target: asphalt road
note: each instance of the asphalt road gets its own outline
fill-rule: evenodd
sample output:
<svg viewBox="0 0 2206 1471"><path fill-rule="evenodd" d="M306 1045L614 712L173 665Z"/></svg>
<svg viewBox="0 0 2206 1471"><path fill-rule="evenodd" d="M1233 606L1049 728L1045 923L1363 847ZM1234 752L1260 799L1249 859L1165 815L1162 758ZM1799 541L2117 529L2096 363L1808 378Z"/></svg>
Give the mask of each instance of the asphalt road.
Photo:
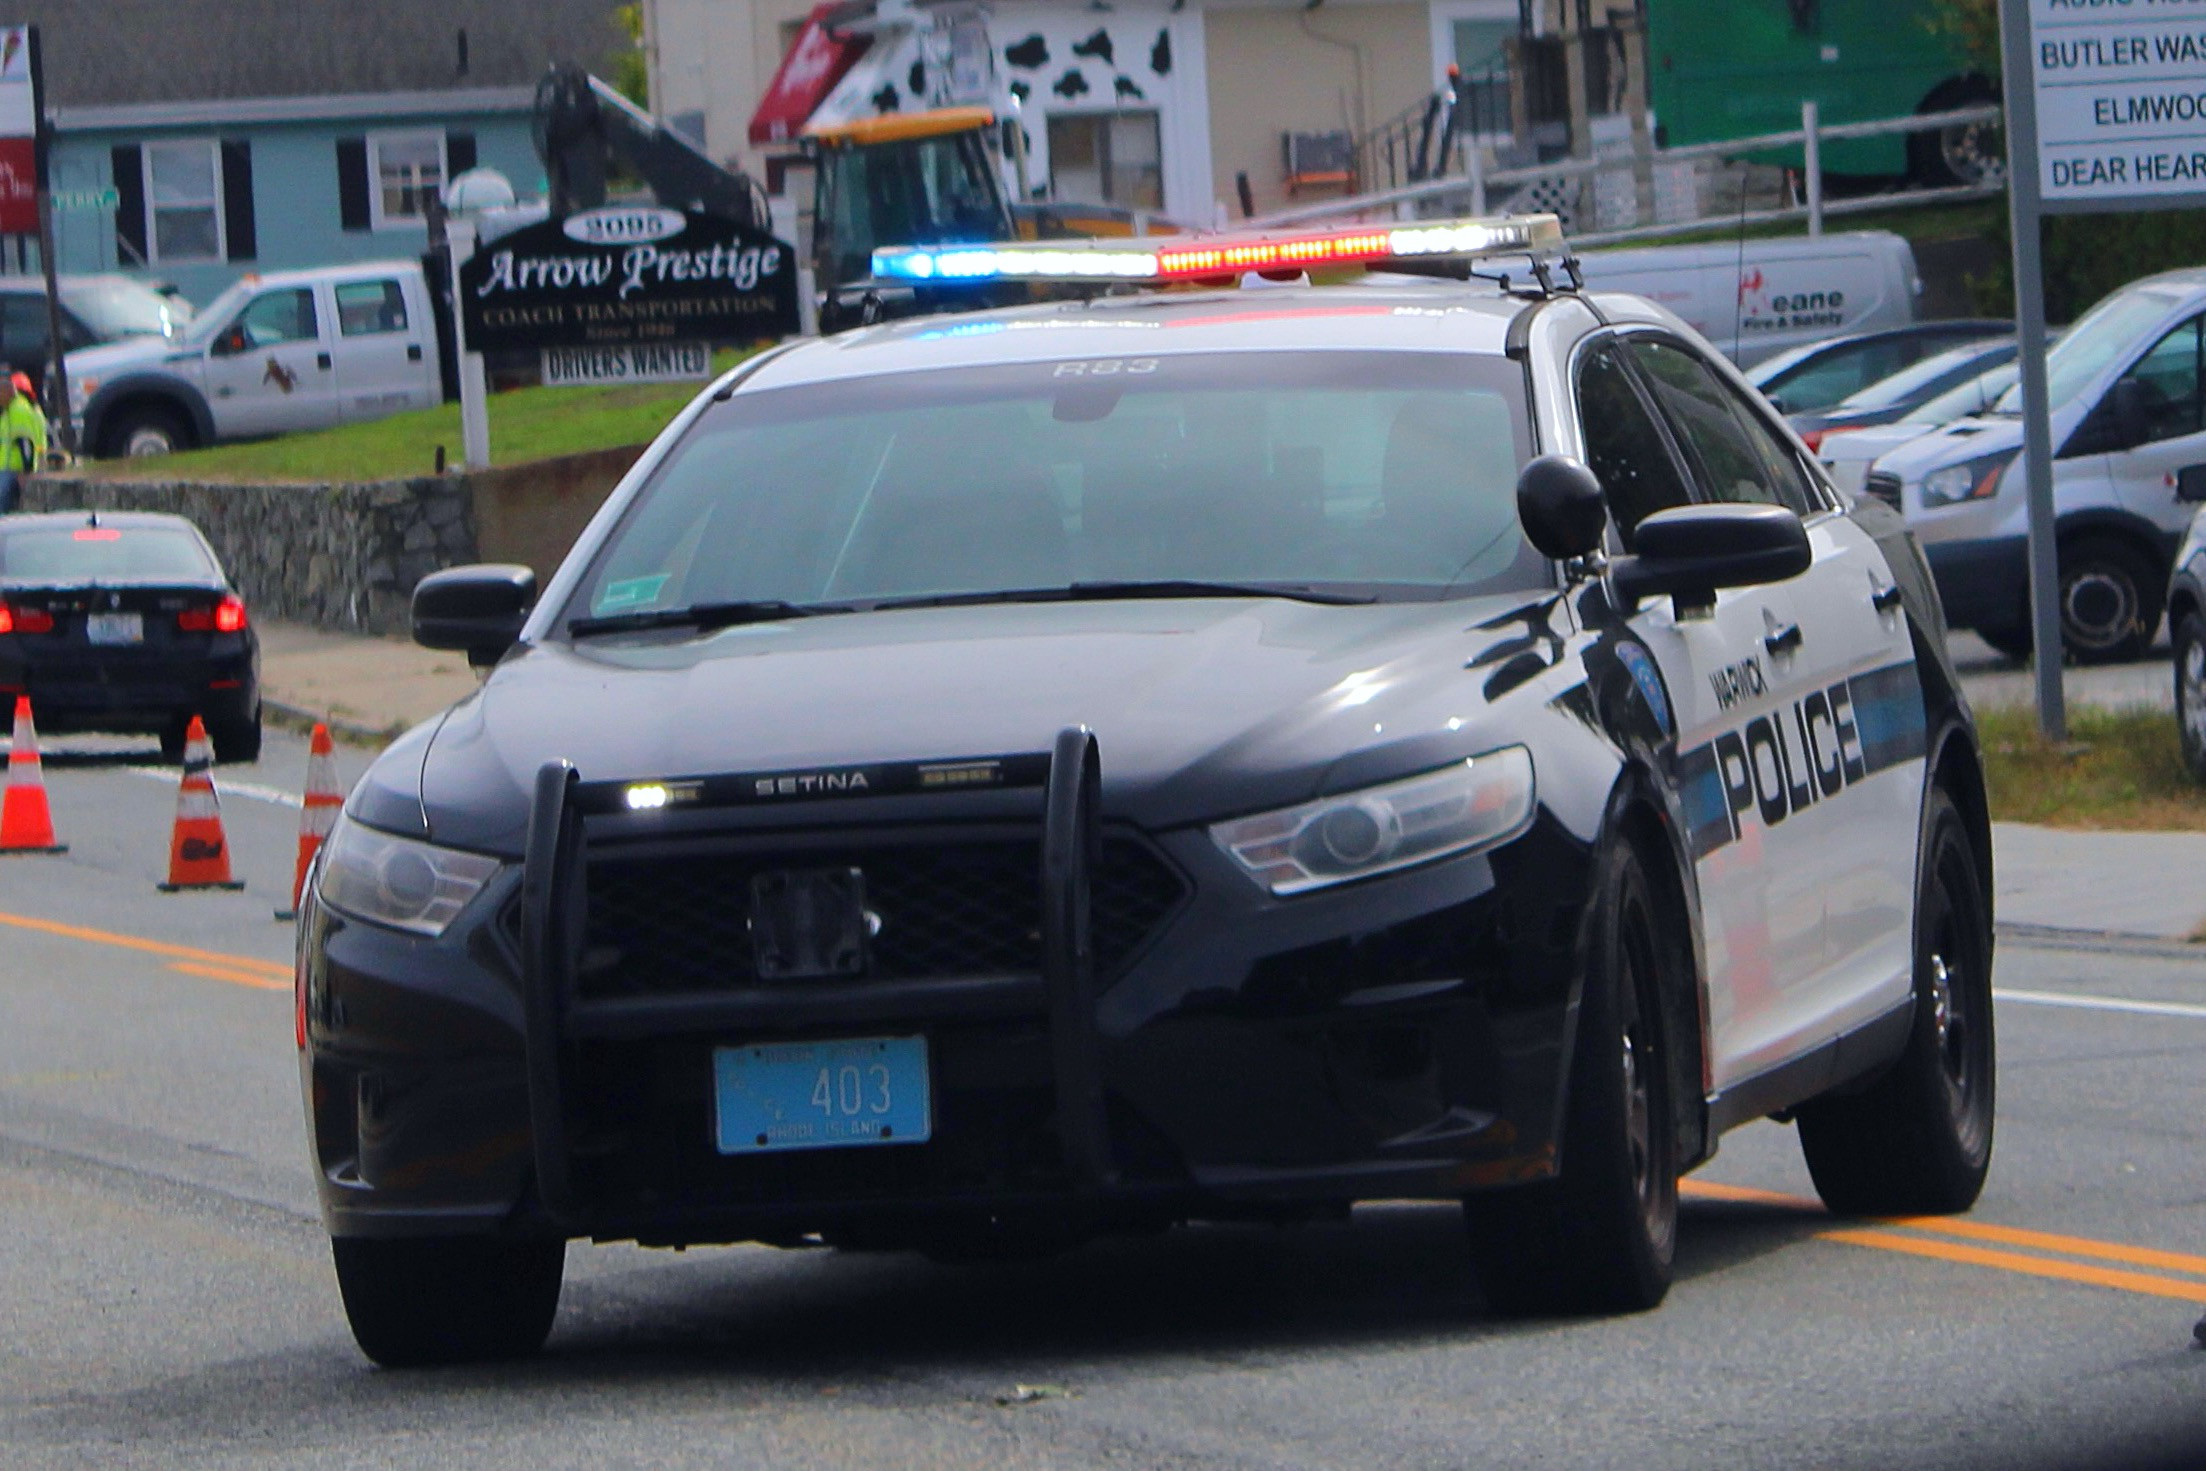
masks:
<svg viewBox="0 0 2206 1471"><path fill-rule="evenodd" d="M1677 1289L1658 1313L1616 1320L1503 1323L1482 1312L1452 1209L1378 1206L1337 1227L1193 1229L1006 1267L939 1266L913 1256L570 1247L568 1292L547 1355L521 1365L419 1374L376 1371L351 1346L313 1208L289 1020L289 928L269 918L289 885L297 812L246 790L296 791L304 744L273 736L259 769L224 769L224 811L245 892L160 895L174 774L144 774L154 752L115 741L48 747L48 778L67 856L0 862L0 1466L1050 1467L2065 1468L2206 1464L2206 1355L2189 1344L2206 1285L2206 963L2177 952L2003 949L1999 1142L1988 1195L1968 1218L1907 1224L1836 1222L1816 1208L1790 1129L1768 1122L1737 1132L1687 1189Z"/></svg>

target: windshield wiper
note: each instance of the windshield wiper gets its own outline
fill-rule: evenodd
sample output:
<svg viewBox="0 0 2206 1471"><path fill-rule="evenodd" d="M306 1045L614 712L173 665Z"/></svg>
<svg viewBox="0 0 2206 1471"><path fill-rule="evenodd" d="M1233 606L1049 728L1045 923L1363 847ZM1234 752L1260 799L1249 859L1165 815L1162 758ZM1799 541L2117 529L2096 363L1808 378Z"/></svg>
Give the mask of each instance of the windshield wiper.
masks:
<svg viewBox="0 0 2206 1471"><path fill-rule="evenodd" d="M1368 604L1378 600L1372 595L1334 591L1307 585L1162 579L1140 580L1083 581L1066 585L888 598L868 602L865 606L874 609L969 606L1002 603L1197 598L1278 598L1329 605Z"/></svg>
<svg viewBox="0 0 2206 1471"><path fill-rule="evenodd" d="M649 610L572 619L567 626L569 637L587 637L595 634L676 627L686 627L707 631L742 625L781 621L824 613L849 611L843 607L832 605L801 605L779 600L752 600L693 604L685 607Z"/></svg>

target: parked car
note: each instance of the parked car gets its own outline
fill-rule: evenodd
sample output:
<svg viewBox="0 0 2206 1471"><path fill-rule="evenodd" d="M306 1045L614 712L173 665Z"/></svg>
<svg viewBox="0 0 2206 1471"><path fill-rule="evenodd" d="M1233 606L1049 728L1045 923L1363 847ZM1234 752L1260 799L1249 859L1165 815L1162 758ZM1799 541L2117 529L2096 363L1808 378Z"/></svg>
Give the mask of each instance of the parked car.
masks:
<svg viewBox="0 0 2206 1471"><path fill-rule="evenodd" d="M1747 369L1747 377L1783 414L1800 415L1831 408L1846 398L1930 356L1956 346L2014 333L2013 323L1983 319L1951 319L1874 332L1835 337L1800 346Z"/></svg>
<svg viewBox="0 0 2206 1471"><path fill-rule="evenodd" d="M2206 335L2206 268L2192 268L2134 281L2106 297L2066 331L2047 358L2059 558L2059 598L2064 646L2079 661L2133 658L2149 646L2161 619L2171 560L2206 489L2206 398L2199 369ZM1899 506L1924 544L1952 625L1973 629L2000 650L2016 657L2029 650L2026 477L2019 469L2023 438L2019 388L2010 388L1988 413L1960 420L1887 453L1865 480L1865 490Z"/></svg>
<svg viewBox="0 0 2206 1471"><path fill-rule="evenodd" d="M61 340L65 353L134 338L173 340L194 316L190 302L130 277L114 274L62 276L59 280ZM0 361L29 375L41 389L53 339L43 280L27 277L0 280Z"/></svg>
<svg viewBox="0 0 2206 1471"><path fill-rule="evenodd" d="M102 731L154 733L168 760L182 757L190 718L202 715L219 761L255 761L262 745L257 638L243 601L196 525L167 513L71 512L0 516L0 698L30 695L41 727L48 732Z"/></svg>
<svg viewBox="0 0 2206 1471"><path fill-rule="evenodd" d="M427 282L417 261L387 261L246 277L206 307L177 342L124 342L71 353L67 359L78 442L100 456L151 455L217 442L321 428L434 405L443 399L440 351Z"/></svg>
<svg viewBox="0 0 2206 1471"><path fill-rule="evenodd" d="M1867 478L1877 458L1946 424L1987 411L2018 378L2019 368L2011 358L2003 365L1994 367L1916 407L1888 423L1858 428L1835 428L1824 433L1816 450L1825 468L1839 488L1852 496L1864 493Z"/></svg>
<svg viewBox="0 0 2206 1471"><path fill-rule="evenodd" d="M2174 712L2183 759L2193 778L2206 783L2206 508L2194 513L2187 534L2175 558L2166 610L2173 646Z"/></svg>
<svg viewBox="0 0 2206 1471"><path fill-rule="evenodd" d="M1826 235L1585 252L1581 260L1588 288L1636 293L1671 310L1742 366L1839 334L1901 327L1911 323L1922 285L1908 241L1890 232L1852 232Z"/></svg>
<svg viewBox="0 0 2206 1471"><path fill-rule="evenodd" d="M1787 418L1811 450L1818 449L1826 434L1890 423L1955 388L1978 379L1987 371L2014 360L2017 344L2010 336L1966 342L1934 353L1859 390L1826 409L1791 414Z"/></svg>

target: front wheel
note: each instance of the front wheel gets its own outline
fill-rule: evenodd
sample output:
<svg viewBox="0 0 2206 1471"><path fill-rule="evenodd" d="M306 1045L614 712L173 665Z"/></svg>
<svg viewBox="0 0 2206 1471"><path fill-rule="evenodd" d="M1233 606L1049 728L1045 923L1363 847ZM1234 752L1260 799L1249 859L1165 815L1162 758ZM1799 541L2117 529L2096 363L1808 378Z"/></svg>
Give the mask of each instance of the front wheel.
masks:
<svg viewBox="0 0 2206 1471"><path fill-rule="evenodd" d="M121 411L110 425L102 431L100 453L107 458L133 458L163 455L194 447L196 441L189 421L179 412L164 405L154 404Z"/></svg>
<svg viewBox="0 0 2206 1471"><path fill-rule="evenodd" d="M2206 618L2194 612L2185 614L2177 623L2173 638L2174 700L2177 725L2184 763L2194 779L2206 783Z"/></svg>
<svg viewBox="0 0 2206 1471"><path fill-rule="evenodd" d="M1908 1045L1890 1071L1864 1091L1810 1102L1797 1112L1802 1148L1818 1193L1831 1211L1851 1215L1924 1215L1963 1212L1976 1202L1988 1172L1994 1129L1995 1057L1991 979L1992 927L1978 864L1958 811L1947 794L1933 788L1928 801L1915 916L1914 1013Z"/></svg>
<svg viewBox="0 0 2206 1471"><path fill-rule="evenodd" d="M362 1352L381 1366L396 1368L517 1358L538 1352L550 1332L562 1285L565 1243L558 1240L513 1241L481 1236L383 1239L335 1238L332 1243L334 1263L349 1323Z"/></svg>
<svg viewBox="0 0 2206 1471"><path fill-rule="evenodd" d="M1657 912L1652 885L1635 850L1619 843L1605 858L1571 1065L1558 1179L1466 1199L1465 1212L1488 1305L1508 1314L1644 1311L1661 1303L1671 1282L1676 1238L1678 1158L1664 1007L1665 982L1676 983L1679 954Z"/></svg>

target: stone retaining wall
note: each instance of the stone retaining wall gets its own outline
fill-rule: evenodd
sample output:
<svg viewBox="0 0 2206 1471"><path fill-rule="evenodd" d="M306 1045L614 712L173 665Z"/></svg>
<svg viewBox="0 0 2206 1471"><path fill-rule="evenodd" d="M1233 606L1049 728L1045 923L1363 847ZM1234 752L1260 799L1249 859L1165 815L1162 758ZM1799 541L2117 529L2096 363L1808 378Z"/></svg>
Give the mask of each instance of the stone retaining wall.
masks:
<svg viewBox="0 0 2206 1471"><path fill-rule="evenodd" d="M412 590L421 577L440 568L475 561L524 561L546 579L587 520L641 451L640 445L485 471L367 483L222 484L59 475L33 477L24 487L24 510L91 509L163 511L187 516L206 533L247 603L257 612L330 630L404 635Z"/></svg>

